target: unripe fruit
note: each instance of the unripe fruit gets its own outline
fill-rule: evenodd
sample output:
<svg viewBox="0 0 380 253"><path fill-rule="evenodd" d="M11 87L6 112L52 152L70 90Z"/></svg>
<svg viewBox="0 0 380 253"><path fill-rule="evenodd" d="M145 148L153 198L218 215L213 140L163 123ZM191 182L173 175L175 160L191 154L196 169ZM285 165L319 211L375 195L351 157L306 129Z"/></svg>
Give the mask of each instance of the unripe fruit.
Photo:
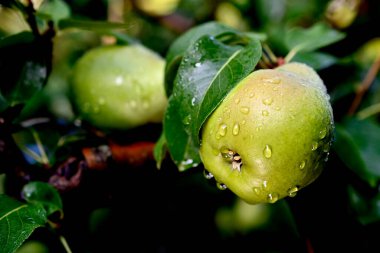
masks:
<svg viewBox="0 0 380 253"><path fill-rule="evenodd" d="M167 101L164 89L164 71L165 61L161 56L140 45L135 45L123 46L116 45L112 46L105 46L96 48L89 51L79 59L74 68L72 82L72 91L75 104L82 118L97 127L108 129L127 129L143 125L151 122L156 123L161 122L166 107Z"/></svg>
<svg viewBox="0 0 380 253"><path fill-rule="evenodd" d="M287 196L295 196L297 191L313 182L321 173L331 145L333 129L333 114L326 88L317 73L305 64L297 63L289 63L275 69L258 70L253 72L238 84L226 97L205 123L202 131L200 155L206 170L213 174L219 184L223 184L242 199L251 204L268 202L272 203Z"/></svg>

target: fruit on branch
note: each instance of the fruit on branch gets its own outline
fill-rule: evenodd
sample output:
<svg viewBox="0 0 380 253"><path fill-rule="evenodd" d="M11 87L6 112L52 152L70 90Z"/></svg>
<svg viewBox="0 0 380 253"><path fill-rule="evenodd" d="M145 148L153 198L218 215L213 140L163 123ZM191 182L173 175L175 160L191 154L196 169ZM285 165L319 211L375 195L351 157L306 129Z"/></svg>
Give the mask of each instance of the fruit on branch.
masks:
<svg viewBox="0 0 380 253"><path fill-rule="evenodd" d="M140 126L149 123L157 123L161 122L167 102L167 98L164 90L164 69L165 61L161 56L141 45L134 44L126 46L119 45L105 46L92 49L79 59L73 69L72 84L72 93L75 104L81 117L96 127L107 129L128 129Z"/></svg>
<svg viewBox="0 0 380 253"><path fill-rule="evenodd" d="M325 85L316 72L307 65L300 63L287 63L275 69L256 70L238 84L225 98L204 124L202 131L200 155L206 170L214 176L219 185L224 185L241 198L251 204L268 202L272 203L287 196L295 196L298 191L313 182L321 173L328 156L332 140L334 126L332 109Z"/></svg>

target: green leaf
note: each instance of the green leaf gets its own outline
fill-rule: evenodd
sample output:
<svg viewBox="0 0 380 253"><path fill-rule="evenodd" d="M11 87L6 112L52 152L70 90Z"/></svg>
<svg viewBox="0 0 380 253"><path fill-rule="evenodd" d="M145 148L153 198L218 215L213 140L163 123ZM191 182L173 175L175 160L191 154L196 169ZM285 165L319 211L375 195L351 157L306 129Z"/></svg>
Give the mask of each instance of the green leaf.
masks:
<svg viewBox="0 0 380 253"><path fill-rule="evenodd" d="M292 61L297 62L302 62L309 65L310 66L316 70L320 70L329 67L337 62L338 60L337 58L329 54L322 53L318 52L299 52L292 60Z"/></svg>
<svg viewBox="0 0 380 253"><path fill-rule="evenodd" d="M31 205L25 204L3 194L1 194L0 197L0 253L10 253L15 252L18 247L30 236L35 229L39 227L44 226L47 221L46 213L43 207L39 205Z"/></svg>
<svg viewBox="0 0 380 253"><path fill-rule="evenodd" d="M358 219L361 224L366 225L380 221L380 195L379 193L374 196L370 196L367 194L363 194L361 193L353 187L349 185L348 189L350 205L354 210Z"/></svg>
<svg viewBox="0 0 380 253"><path fill-rule="evenodd" d="M288 50L294 50L298 52L310 52L329 45L341 40L345 37L345 34L329 27L327 24L321 23L316 23L311 27L306 29L299 27L295 27L291 29L286 33L285 40Z"/></svg>
<svg viewBox="0 0 380 253"><path fill-rule="evenodd" d="M173 89L173 93L170 97L166 113L164 119L164 130L167 141L168 149L174 161L178 166L181 171L198 165L200 161L198 152L199 144L199 133L203 124L209 116L233 87L242 79L252 72L260 58L262 53L260 41L244 34L236 32L229 32L214 36L203 36L195 42L186 50L178 70Z"/></svg>
<svg viewBox="0 0 380 253"><path fill-rule="evenodd" d="M46 212L47 216L57 213L59 213L59 218L63 218L63 207L61 198L57 190L51 185L45 182L33 181L23 186L22 191L22 195L25 200L29 203L34 204L39 204L43 206Z"/></svg>
<svg viewBox="0 0 380 253"><path fill-rule="evenodd" d="M84 20L80 20L68 18L69 19L61 19L58 24L60 30L61 29L72 28L76 28L98 32L110 32L113 30L125 30L130 29L131 25L123 23L119 23L103 21Z"/></svg>
<svg viewBox="0 0 380 253"><path fill-rule="evenodd" d="M41 38L34 38L32 34L28 32L24 32L8 37L0 41L0 74L2 78L2 85L0 88L1 95L8 105L12 106L24 103L36 93L41 90L45 83L48 75L51 58L51 41Z"/></svg>
<svg viewBox="0 0 380 253"><path fill-rule="evenodd" d="M160 169L161 167L161 165L166 156L167 150L166 144L167 146L166 139L163 131L158 141L156 143L154 148L153 153L156 163L157 168Z"/></svg>
<svg viewBox="0 0 380 253"><path fill-rule="evenodd" d="M230 32L234 32L233 29L220 23L214 22L210 22L197 26L191 29L175 40L171 45L166 56L165 79L165 87L167 95L170 96L172 92L175 78L181 61L187 49L196 41L201 37L205 35L216 36L223 33Z"/></svg>
<svg viewBox="0 0 380 253"><path fill-rule="evenodd" d="M51 20L56 24L57 24L59 20L70 17L71 13L71 11L69 5L65 2L61 0L52 0L48 1L43 1L42 5L41 5L36 14L40 17Z"/></svg>
<svg viewBox="0 0 380 253"><path fill-rule="evenodd" d="M360 120L353 118L349 118L340 124L336 123L336 140L333 147L336 152L344 163L362 179L366 181L370 186L375 187L380 177L380 153L378 152L380 149L380 126L379 124L369 120Z"/></svg>

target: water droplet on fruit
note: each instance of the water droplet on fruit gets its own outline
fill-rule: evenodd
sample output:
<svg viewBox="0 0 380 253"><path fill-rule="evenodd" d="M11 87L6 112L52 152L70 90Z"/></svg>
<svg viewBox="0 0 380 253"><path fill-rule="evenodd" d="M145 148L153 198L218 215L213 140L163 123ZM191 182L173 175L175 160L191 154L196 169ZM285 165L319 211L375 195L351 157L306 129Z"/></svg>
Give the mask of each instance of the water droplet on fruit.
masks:
<svg viewBox="0 0 380 253"><path fill-rule="evenodd" d="M273 99L271 98L265 98L267 99L263 99L263 101L262 101L264 105L271 105L273 103Z"/></svg>
<svg viewBox="0 0 380 253"><path fill-rule="evenodd" d="M306 162L307 161L302 161L299 166L300 170L303 170L305 168Z"/></svg>
<svg viewBox="0 0 380 253"><path fill-rule="evenodd" d="M263 82L273 84L277 84L281 83L281 79L278 77L271 77L273 78L268 78L262 79Z"/></svg>
<svg viewBox="0 0 380 253"><path fill-rule="evenodd" d="M323 150L324 152L328 152L330 149L331 143L329 142L325 144L324 143Z"/></svg>
<svg viewBox="0 0 380 253"><path fill-rule="evenodd" d="M226 190L227 188L227 187L224 183L218 182L216 184L218 189L222 190Z"/></svg>
<svg viewBox="0 0 380 253"><path fill-rule="evenodd" d="M212 173L206 170L205 171L204 169L203 174L206 179L212 179L214 177Z"/></svg>
<svg viewBox="0 0 380 253"><path fill-rule="evenodd" d="M266 145L263 151L264 156L267 158L271 158L272 154L272 150L270 146L268 145Z"/></svg>
<svg viewBox="0 0 380 253"><path fill-rule="evenodd" d="M273 192L274 193L269 193L267 196L267 201L270 203L274 203L278 200L279 196L277 193Z"/></svg>
<svg viewBox="0 0 380 253"><path fill-rule="evenodd" d="M266 110L263 110L262 113L263 116L268 116L269 114L270 113Z"/></svg>
<svg viewBox="0 0 380 253"><path fill-rule="evenodd" d="M192 115L187 115L183 120L183 124L185 125L189 125L190 124L192 119L191 116Z"/></svg>
<svg viewBox="0 0 380 253"><path fill-rule="evenodd" d="M239 104L241 100L239 99L241 98L237 98L236 100L235 98L235 104Z"/></svg>
<svg viewBox="0 0 380 253"><path fill-rule="evenodd" d="M325 127L324 129L322 129L319 133L319 138L322 139L326 137L327 131Z"/></svg>
<svg viewBox="0 0 380 253"><path fill-rule="evenodd" d="M249 107L245 106L241 106L243 107L240 107L240 112L244 114L248 114L250 110Z"/></svg>
<svg viewBox="0 0 380 253"><path fill-rule="evenodd" d="M262 183L263 187L266 188L267 188L268 183L265 179Z"/></svg>
<svg viewBox="0 0 380 253"><path fill-rule="evenodd" d="M256 95L254 93L250 93L249 96L249 98L252 98Z"/></svg>
<svg viewBox="0 0 380 253"><path fill-rule="evenodd" d="M257 194L260 194L261 189L258 187L253 187L253 191Z"/></svg>
<svg viewBox="0 0 380 253"><path fill-rule="evenodd" d="M329 158L329 154L331 153L327 152L326 151L324 161L327 162Z"/></svg>
<svg viewBox="0 0 380 253"><path fill-rule="evenodd" d="M241 124L244 125L246 124L246 120L242 120Z"/></svg>
<svg viewBox="0 0 380 253"><path fill-rule="evenodd" d="M277 106L275 108L276 111L280 111L281 107Z"/></svg>
<svg viewBox="0 0 380 253"><path fill-rule="evenodd" d="M240 128L239 124L237 123L235 123L233 127L232 133L234 134L232 135L236 135L235 136L239 134Z"/></svg>
<svg viewBox="0 0 380 253"><path fill-rule="evenodd" d="M314 142L312 145L312 151L313 151L317 150L318 146L318 142Z"/></svg>
<svg viewBox="0 0 380 253"><path fill-rule="evenodd" d="M287 192L288 192L288 196L291 197L295 197L298 191L299 191L299 187L298 186L294 186L294 187L289 188Z"/></svg>
<svg viewBox="0 0 380 253"><path fill-rule="evenodd" d="M226 135L227 131L227 125L225 124L221 124L223 125L220 125L219 129L218 134L223 137L224 136Z"/></svg>

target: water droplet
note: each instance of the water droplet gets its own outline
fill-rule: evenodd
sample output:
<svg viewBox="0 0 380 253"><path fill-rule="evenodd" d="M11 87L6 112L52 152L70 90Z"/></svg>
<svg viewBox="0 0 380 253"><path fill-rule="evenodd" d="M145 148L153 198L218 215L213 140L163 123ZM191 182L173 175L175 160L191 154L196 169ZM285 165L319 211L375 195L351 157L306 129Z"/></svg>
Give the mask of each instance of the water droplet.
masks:
<svg viewBox="0 0 380 253"><path fill-rule="evenodd" d="M273 84L277 84L281 83L281 79L278 77L274 77L270 78L262 79L263 82Z"/></svg>
<svg viewBox="0 0 380 253"><path fill-rule="evenodd" d="M218 134L223 137L224 136L226 135L227 131L227 125L225 124L221 124L223 125L220 125L219 129Z"/></svg>
<svg viewBox="0 0 380 253"><path fill-rule="evenodd" d="M272 154L272 150L270 146L268 145L266 145L263 151L264 156L267 158L271 158Z"/></svg>
<svg viewBox="0 0 380 253"><path fill-rule="evenodd" d="M294 187L289 188L287 192L288 192L288 196L291 197L295 197L298 191L299 191L299 187L298 186L294 186Z"/></svg>
<svg viewBox="0 0 380 253"><path fill-rule="evenodd" d="M299 166L300 170L303 170L305 168L306 162L307 161L302 161Z"/></svg>
<svg viewBox="0 0 380 253"><path fill-rule="evenodd" d="M200 67L201 65L200 61L199 63L198 61L195 65L195 67Z"/></svg>
<svg viewBox="0 0 380 253"><path fill-rule="evenodd" d="M276 111L280 111L281 107L277 106L275 108Z"/></svg>
<svg viewBox="0 0 380 253"><path fill-rule="evenodd" d="M206 179L212 179L214 177L212 173L206 170L205 171L204 169L203 174Z"/></svg>
<svg viewBox="0 0 380 253"><path fill-rule="evenodd" d="M217 182L216 184L218 189L222 190L226 190L227 188L227 186L223 183Z"/></svg>
<svg viewBox="0 0 380 253"><path fill-rule="evenodd" d="M263 99L263 101L262 101L264 105L271 105L273 103L273 99L271 98L265 98L267 99Z"/></svg>
<svg viewBox="0 0 380 253"><path fill-rule="evenodd" d="M195 106L196 100L196 99L194 96L191 101L191 105L194 106Z"/></svg>
<svg viewBox="0 0 380 253"><path fill-rule="evenodd" d="M327 152L326 151L324 161L327 162L329 158L329 154L331 153Z"/></svg>
<svg viewBox="0 0 380 253"><path fill-rule="evenodd" d="M253 191L257 194L260 194L261 189L258 187L253 187Z"/></svg>
<svg viewBox="0 0 380 253"><path fill-rule="evenodd" d="M187 115L183 120L183 124L185 125L189 125L190 124L192 119L191 116L192 115Z"/></svg>
<svg viewBox="0 0 380 253"><path fill-rule="evenodd" d="M241 124L244 125L246 124L246 120L242 120Z"/></svg>
<svg viewBox="0 0 380 253"><path fill-rule="evenodd" d="M240 112L244 114L248 114L250 110L250 108L246 106L242 106L241 108L240 106Z"/></svg>
<svg viewBox="0 0 380 253"><path fill-rule="evenodd" d="M249 98L252 98L256 95L254 93L250 93L249 96Z"/></svg>
<svg viewBox="0 0 380 253"><path fill-rule="evenodd" d="M263 110L262 113L263 116L268 116L269 114L270 113L266 110Z"/></svg>
<svg viewBox="0 0 380 253"><path fill-rule="evenodd" d="M270 203L275 203L278 199L279 197L277 193L273 192L274 193L269 193L267 196L267 201Z"/></svg>
<svg viewBox="0 0 380 253"><path fill-rule="evenodd" d="M240 128L239 124L237 123L235 123L233 127L232 133L234 134L232 135L236 135L235 136L239 134Z"/></svg>
<svg viewBox="0 0 380 253"><path fill-rule="evenodd" d="M331 144L329 141L328 143L324 144L323 149L324 152L329 152Z"/></svg>
<svg viewBox="0 0 380 253"><path fill-rule="evenodd" d="M319 138L322 139L326 137L327 131L325 127L324 129L322 129L319 133Z"/></svg>
<svg viewBox="0 0 380 253"><path fill-rule="evenodd" d="M226 147L222 147L220 150L220 152L223 158L225 159L232 160L232 158L234 154L234 152L233 151Z"/></svg>
<svg viewBox="0 0 380 253"><path fill-rule="evenodd" d="M314 142L312 145L312 151L315 151L318 147L318 142Z"/></svg>
<svg viewBox="0 0 380 253"><path fill-rule="evenodd" d="M237 98L236 100L235 98L235 104L239 104L241 100L239 99L241 98Z"/></svg>
<svg viewBox="0 0 380 253"><path fill-rule="evenodd" d="M266 188L267 188L268 183L265 179L262 183L263 187Z"/></svg>

